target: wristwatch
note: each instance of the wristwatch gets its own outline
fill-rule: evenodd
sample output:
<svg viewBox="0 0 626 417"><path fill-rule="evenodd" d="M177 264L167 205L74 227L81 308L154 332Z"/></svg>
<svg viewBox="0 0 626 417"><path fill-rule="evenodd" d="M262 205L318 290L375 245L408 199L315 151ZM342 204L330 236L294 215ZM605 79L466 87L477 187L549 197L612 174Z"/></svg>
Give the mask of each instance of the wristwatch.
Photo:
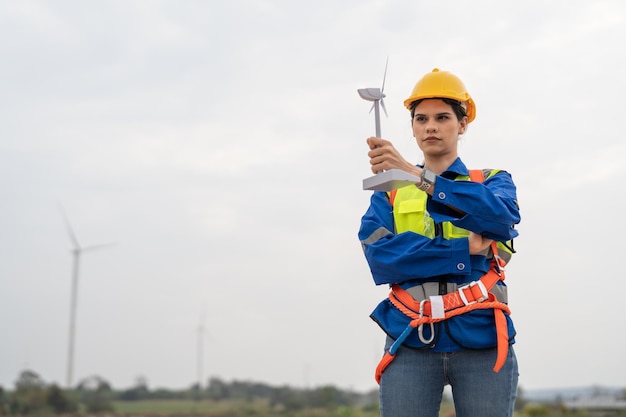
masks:
<svg viewBox="0 0 626 417"><path fill-rule="evenodd" d="M422 172L421 178L421 182L418 186L419 189L423 191L427 191L430 187L434 185L436 180L437 176L434 172L427 169L423 169Z"/></svg>

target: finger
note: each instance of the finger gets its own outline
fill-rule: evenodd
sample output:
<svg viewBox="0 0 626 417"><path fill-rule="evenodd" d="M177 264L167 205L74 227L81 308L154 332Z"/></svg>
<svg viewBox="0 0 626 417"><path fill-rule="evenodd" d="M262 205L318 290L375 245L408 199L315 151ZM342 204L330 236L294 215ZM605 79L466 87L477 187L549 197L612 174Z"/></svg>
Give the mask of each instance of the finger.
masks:
<svg viewBox="0 0 626 417"><path fill-rule="evenodd" d="M371 166L371 171L376 174L384 170L382 167L384 165L381 163L372 163Z"/></svg>
<svg viewBox="0 0 626 417"><path fill-rule="evenodd" d="M374 147L368 152L368 156L373 159L374 158L382 158L386 153L385 149L380 147Z"/></svg>
<svg viewBox="0 0 626 417"><path fill-rule="evenodd" d="M370 149L374 149L379 146L377 139L378 138L372 137L371 137L367 139L367 143Z"/></svg>
<svg viewBox="0 0 626 417"><path fill-rule="evenodd" d="M383 161L378 157L371 157L370 160L370 164L373 168L374 167L381 164Z"/></svg>
<svg viewBox="0 0 626 417"><path fill-rule="evenodd" d="M371 137L367 139L368 146L372 149L379 147L381 147L388 143L386 140L379 138L375 137Z"/></svg>

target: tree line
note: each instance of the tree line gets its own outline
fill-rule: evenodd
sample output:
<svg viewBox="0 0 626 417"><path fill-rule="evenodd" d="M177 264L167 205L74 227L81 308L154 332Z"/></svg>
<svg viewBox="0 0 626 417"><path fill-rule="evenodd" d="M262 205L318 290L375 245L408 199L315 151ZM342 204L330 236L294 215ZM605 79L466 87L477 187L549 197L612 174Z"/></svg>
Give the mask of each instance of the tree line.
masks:
<svg viewBox="0 0 626 417"><path fill-rule="evenodd" d="M369 409L378 409L378 394L376 389L366 394L343 390L331 385L307 389L296 388L285 385L278 387L259 382L241 381L228 382L216 377L209 378L205 387L193 383L188 389L174 390L161 388L150 390L145 378L138 378L134 386L128 389L115 389L104 379L98 376L94 376L83 379L76 386L69 389L62 388L56 384L48 384L33 370L24 370L19 375L12 390L5 389L0 385L0 415L38 415L69 414L79 412L95 413L114 412L114 402L119 401L173 400L190 400L231 401L250 402L264 400L273 408L291 412L310 408L331 410L340 407L350 407L357 406Z"/></svg>

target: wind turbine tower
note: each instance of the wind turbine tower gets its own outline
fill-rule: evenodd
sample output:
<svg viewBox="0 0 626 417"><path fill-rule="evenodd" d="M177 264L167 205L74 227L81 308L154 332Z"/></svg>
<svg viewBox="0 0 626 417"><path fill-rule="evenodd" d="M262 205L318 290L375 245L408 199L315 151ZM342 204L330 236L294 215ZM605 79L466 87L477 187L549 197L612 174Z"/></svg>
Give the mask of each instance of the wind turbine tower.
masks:
<svg viewBox="0 0 626 417"><path fill-rule="evenodd" d="M72 384L74 357L74 350L76 327L76 315L80 260L82 253L99 249L112 245L111 243L105 244L94 245L82 247L79 242L62 207L61 212L70 239L73 246L71 251L73 259L72 268L72 280L70 304L70 318L69 329L68 352L67 361L66 386L69 390Z"/></svg>
<svg viewBox="0 0 626 417"><path fill-rule="evenodd" d="M205 320L205 315L203 311L200 320L197 330L197 371L198 391L200 395L202 394L204 375L204 341L206 337Z"/></svg>

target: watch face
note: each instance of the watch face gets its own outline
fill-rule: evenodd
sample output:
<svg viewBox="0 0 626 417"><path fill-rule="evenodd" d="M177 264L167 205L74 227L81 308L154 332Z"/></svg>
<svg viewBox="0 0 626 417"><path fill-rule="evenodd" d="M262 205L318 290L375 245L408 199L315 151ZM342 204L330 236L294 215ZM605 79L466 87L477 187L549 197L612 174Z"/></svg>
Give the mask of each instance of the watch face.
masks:
<svg viewBox="0 0 626 417"><path fill-rule="evenodd" d="M427 169L422 172L424 172L423 177L425 181L430 183L434 183L436 179L436 175L435 173Z"/></svg>

